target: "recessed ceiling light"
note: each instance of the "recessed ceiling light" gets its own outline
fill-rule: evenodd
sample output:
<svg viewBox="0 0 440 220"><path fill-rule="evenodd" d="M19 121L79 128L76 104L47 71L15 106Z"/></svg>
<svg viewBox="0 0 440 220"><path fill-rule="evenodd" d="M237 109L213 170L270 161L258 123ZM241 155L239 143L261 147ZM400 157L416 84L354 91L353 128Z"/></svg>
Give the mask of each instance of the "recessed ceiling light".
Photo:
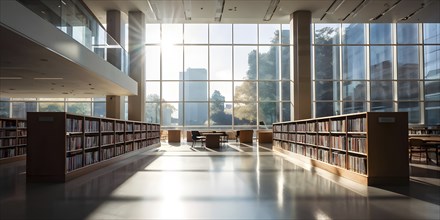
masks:
<svg viewBox="0 0 440 220"><path fill-rule="evenodd" d="M53 77L55 78L47 77L40 77L38 78L32 78L35 80L61 80L64 78L59 78Z"/></svg>
<svg viewBox="0 0 440 220"><path fill-rule="evenodd" d="M20 80L24 78L21 77L0 77L0 80Z"/></svg>

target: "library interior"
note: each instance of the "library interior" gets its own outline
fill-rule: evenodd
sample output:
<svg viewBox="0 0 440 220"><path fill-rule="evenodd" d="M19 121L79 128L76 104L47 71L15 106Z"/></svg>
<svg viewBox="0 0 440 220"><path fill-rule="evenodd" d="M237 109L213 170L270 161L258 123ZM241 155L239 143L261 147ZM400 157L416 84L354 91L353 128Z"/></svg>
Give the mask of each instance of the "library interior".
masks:
<svg viewBox="0 0 440 220"><path fill-rule="evenodd" d="M440 1L431 0L115 0L0 0L0 219L438 219L440 215L440 15Z"/></svg>

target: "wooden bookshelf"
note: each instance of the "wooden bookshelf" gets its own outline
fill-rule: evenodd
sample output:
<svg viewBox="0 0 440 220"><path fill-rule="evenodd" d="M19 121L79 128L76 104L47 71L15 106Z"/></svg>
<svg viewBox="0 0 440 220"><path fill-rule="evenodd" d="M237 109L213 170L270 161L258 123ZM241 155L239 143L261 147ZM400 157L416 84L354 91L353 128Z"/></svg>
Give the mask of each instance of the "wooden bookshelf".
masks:
<svg viewBox="0 0 440 220"><path fill-rule="evenodd" d="M361 113L278 123L273 124L273 138L274 150L290 156L307 164L318 167L345 178L367 185L407 184L409 180L408 141L408 121L406 112L366 112Z"/></svg>
<svg viewBox="0 0 440 220"><path fill-rule="evenodd" d="M24 119L0 118L0 164L12 162L20 160L24 160L26 157L27 135L26 120Z"/></svg>
<svg viewBox="0 0 440 220"><path fill-rule="evenodd" d="M154 148L160 146L160 125L134 121L129 121L114 119L93 117L78 115L62 112L29 112L27 116L28 120L28 136L27 163L26 172L27 180L32 182L47 181L64 182L76 177L90 172L115 162Z"/></svg>

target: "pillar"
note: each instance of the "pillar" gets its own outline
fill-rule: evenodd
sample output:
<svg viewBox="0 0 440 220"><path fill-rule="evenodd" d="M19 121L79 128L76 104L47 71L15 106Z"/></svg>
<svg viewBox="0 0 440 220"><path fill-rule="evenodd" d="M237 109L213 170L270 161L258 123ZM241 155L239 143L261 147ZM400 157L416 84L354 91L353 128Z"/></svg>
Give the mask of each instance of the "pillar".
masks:
<svg viewBox="0 0 440 220"><path fill-rule="evenodd" d="M293 76L291 77L294 81L293 86L293 93L291 102L294 104L293 112L291 116L293 120L307 119L312 117L312 107L311 76L311 11L295 11L290 17L291 39L290 39L293 44L293 48L291 52L291 67Z"/></svg>
<svg viewBox="0 0 440 220"><path fill-rule="evenodd" d="M138 83L138 91L136 96L128 96L128 120L144 121L145 119L145 52L145 15L140 11L130 11L128 16L129 30L128 36L129 36L128 46L130 67L129 76L133 79Z"/></svg>
<svg viewBox="0 0 440 220"><path fill-rule="evenodd" d="M106 18L107 20L107 33L114 39L108 39L109 44L113 44L115 40L119 45L124 45L125 41L124 36L124 27L125 23L121 16L121 12L117 10L111 10L107 12ZM125 119L125 96L106 95L106 117L113 118L121 119ZM116 67L121 69L122 61L122 50L118 48L107 48L107 61L112 64Z"/></svg>

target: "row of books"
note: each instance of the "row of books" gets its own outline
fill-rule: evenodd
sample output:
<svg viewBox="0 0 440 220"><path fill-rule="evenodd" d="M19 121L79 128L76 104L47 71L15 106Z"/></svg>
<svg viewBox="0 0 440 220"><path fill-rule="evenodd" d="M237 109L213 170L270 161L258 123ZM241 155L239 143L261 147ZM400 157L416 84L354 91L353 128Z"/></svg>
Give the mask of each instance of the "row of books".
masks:
<svg viewBox="0 0 440 220"><path fill-rule="evenodd" d="M347 123L348 131L351 132L365 132L366 130L366 118L355 118L353 119L348 119L348 125Z"/></svg>
<svg viewBox="0 0 440 220"><path fill-rule="evenodd" d="M349 155L349 169L352 171L357 172L363 174L367 174L367 158L365 157L360 157Z"/></svg>
<svg viewBox="0 0 440 220"><path fill-rule="evenodd" d="M334 132L345 132L346 122L345 120L332 120L331 123L331 131Z"/></svg>
<svg viewBox="0 0 440 220"><path fill-rule="evenodd" d="M113 121L101 121L101 131L114 131L114 130L113 123L114 125Z"/></svg>
<svg viewBox="0 0 440 220"><path fill-rule="evenodd" d="M344 168L346 168L346 155L345 153L337 152L332 152L331 159L331 163L334 165Z"/></svg>
<svg viewBox="0 0 440 220"><path fill-rule="evenodd" d="M82 149L82 137L80 136L69 136L67 139L67 151L70 151Z"/></svg>
<svg viewBox="0 0 440 220"><path fill-rule="evenodd" d="M97 120L85 120L85 122L84 126L85 132L99 132L99 123L101 123Z"/></svg>
<svg viewBox="0 0 440 220"><path fill-rule="evenodd" d="M27 136L27 130L23 130L24 129L20 130L0 130L0 137L9 137L20 136L18 137L23 136Z"/></svg>
<svg viewBox="0 0 440 220"><path fill-rule="evenodd" d="M328 132L330 130L329 121L319 121L321 122L317 122L317 131L320 132Z"/></svg>
<svg viewBox="0 0 440 220"><path fill-rule="evenodd" d="M70 156L66 158L66 165L67 171L72 171L79 168L83 167L83 155L81 154L77 154Z"/></svg>
<svg viewBox="0 0 440 220"><path fill-rule="evenodd" d="M344 136L330 136L330 143L332 148L342 150L346 150L346 137Z"/></svg>
<svg viewBox="0 0 440 220"><path fill-rule="evenodd" d="M0 149L0 158L5 158L17 156L26 154L26 148L24 147L20 147L18 148L12 148Z"/></svg>
<svg viewBox="0 0 440 220"><path fill-rule="evenodd" d="M13 120L0 120L0 128L18 128L16 127L21 128L25 128L26 126L26 122L22 121L15 122L17 121Z"/></svg>
<svg viewBox="0 0 440 220"><path fill-rule="evenodd" d="M87 152L85 154L85 165L88 165L99 162L99 151L97 150L93 151Z"/></svg>
<svg viewBox="0 0 440 220"><path fill-rule="evenodd" d="M66 131L69 132L82 132L83 122L83 120L81 119L71 118L67 118L66 121Z"/></svg>
<svg viewBox="0 0 440 220"><path fill-rule="evenodd" d="M113 135L102 135L101 138L101 144L103 145L114 144L115 142L115 136Z"/></svg>
<svg viewBox="0 0 440 220"><path fill-rule="evenodd" d="M366 138L348 137L348 149L349 151L353 151L362 153L366 153Z"/></svg>
<svg viewBox="0 0 440 220"><path fill-rule="evenodd" d="M17 138L19 139L14 138L2 139L0 139L0 147L9 147L13 146L22 145L26 144L27 140L25 137L21 137L23 138Z"/></svg>
<svg viewBox="0 0 440 220"><path fill-rule="evenodd" d="M85 148L90 148L95 147L99 145L99 136L86 136L85 139Z"/></svg>

